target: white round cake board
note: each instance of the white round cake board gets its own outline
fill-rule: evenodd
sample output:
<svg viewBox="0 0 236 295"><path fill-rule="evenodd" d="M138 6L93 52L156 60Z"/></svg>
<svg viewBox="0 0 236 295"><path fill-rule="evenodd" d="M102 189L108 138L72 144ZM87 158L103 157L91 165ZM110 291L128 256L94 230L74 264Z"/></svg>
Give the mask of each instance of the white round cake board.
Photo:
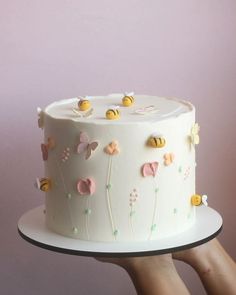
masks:
<svg viewBox="0 0 236 295"><path fill-rule="evenodd" d="M18 231L22 238L31 243L42 248L58 252L75 255L98 257L120 257L143 256L165 254L194 247L207 242L217 236L221 230L223 221L219 213L211 208L203 206L197 207L196 218L195 225L188 230L178 235L158 240L150 240L142 242L98 242L86 241L70 238L68 238L53 232L47 228L44 221L45 217L43 211L45 206L40 206L25 213L20 219L18 223Z"/></svg>

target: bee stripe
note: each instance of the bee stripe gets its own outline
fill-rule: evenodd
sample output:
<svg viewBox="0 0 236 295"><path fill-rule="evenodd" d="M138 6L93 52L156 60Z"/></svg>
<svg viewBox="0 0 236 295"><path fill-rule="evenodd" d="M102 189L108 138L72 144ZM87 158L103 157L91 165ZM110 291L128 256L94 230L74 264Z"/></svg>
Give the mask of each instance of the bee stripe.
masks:
<svg viewBox="0 0 236 295"><path fill-rule="evenodd" d="M43 178L41 179L40 180L40 187L39 185L40 190L45 191L49 185L49 180L47 178Z"/></svg>
<svg viewBox="0 0 236 295"><path fill-rule="evenodd" d="M154 137L153 139L154 139L156 147L158 145L158 141L157 138Z"/></svg>
<svg viewBox="0 0 236 295"><path fill-rule="evenodd" d="M47 183L42 183L40 187L41 190L44 190L45 187L47 187Z"/></svg>
<svg viewBox="0 0 236 295"><path fill-rule="evenodd" d="M80 105L85 102L90 102L87 100L81 100L79 101L79 105Z"/></svg>
<svg viewBox="0 0 236 295"><path fill-rule="evenodd" d="M47 189L48 185L47 183L43 183L42 185L41 183L40 190L45 191Z"/></svg>
<svg viewBox="0 0 236 295"><path fill-rule="evenodd" d="M117 113L116 111L118 110L109 109L108 111L112 112L115 116Z"/></svg>
<svg viewBox="0 0 236 295"><path fill-rule="evenodd" d="M159 138L161 146L163 143L164 145L164 139L163 138Z"/></svg>
<svg viewBox="0 0 236 295"><path fill-rule="evenodd" d="M131 101L129 102L133 103L134 99L132 96L125 96Z"/></svg>

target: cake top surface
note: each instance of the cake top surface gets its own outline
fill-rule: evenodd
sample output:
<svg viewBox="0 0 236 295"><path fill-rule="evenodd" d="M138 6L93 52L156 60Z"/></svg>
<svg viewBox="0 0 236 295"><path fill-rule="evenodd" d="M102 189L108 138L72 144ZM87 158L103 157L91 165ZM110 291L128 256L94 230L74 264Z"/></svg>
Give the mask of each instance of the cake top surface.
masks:
<svg viewBox="0 0 236 295"><path fill-rule="evenodd" d="M46 107L44 113L55 119L70 120L77 122L87 122L105 124L107 123L112 124L133 123L146 122L154 122L176 117L182 114L190 112L194 110L194 108L192 104L186 101L173 98L168 98L146 95L133 95L134 103L128 107L121 104L124 94L111 94L106 96L86 96L84 99L89 101L90 107L88 110L84 111L79 110L78 103L80 99L78 98L74 98L56 101ZM119 119L113 120L108 120L105 113L110 109L114 111L119 110Z"/></svg>

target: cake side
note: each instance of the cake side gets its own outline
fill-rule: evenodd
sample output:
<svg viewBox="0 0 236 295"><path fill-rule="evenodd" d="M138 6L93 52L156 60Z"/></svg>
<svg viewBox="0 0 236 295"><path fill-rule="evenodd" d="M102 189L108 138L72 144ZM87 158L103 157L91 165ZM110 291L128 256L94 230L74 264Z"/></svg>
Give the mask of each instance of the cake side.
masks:
<svg viewBox="0 0 236 295"><path fill-rule="evenodd" d="M167 109L160 111L160 105L164 103L164 98L158 103L159 98L151 97L146 103L139 95L141 102L130 108L124 110L128 113L122 121L112 122L102 118L100 112L96 118L96 111L91 118L76 118L72 112L74 100L57 104L55 114L52 110L55 106L51 105L48 112L46 107L43 117L45 137L45 142L48 146L48 156L45 162L45 178L50 180L50 188L46 192L46 222L48 227L63 235L84 240L99 241L141 241L151 239L157 239L177 234L191 227L195 220L195 209L191 204L191 196L195 194L195 150L191 138L191 130L195 123L195 111L193 106L185 102L173 100L168 100ZM158 112L139 116L135 111L151 104L155 106ZM102 104L105 110L111 102L108 96ZM151 146L152 140L160 145L158 148ZM161 138L164 143L163 147L157 140ZM65 116L65 108L69 115ZM94 102L94 110L97 102ZM59 105L59 114L57 109Z"/></svg>

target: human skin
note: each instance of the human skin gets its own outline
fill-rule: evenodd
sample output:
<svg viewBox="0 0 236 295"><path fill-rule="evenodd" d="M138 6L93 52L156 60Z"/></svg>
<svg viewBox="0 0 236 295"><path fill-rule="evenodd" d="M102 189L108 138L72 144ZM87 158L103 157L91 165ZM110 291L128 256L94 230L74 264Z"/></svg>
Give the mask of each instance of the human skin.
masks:
<svg viewBox="0 0 236 295"><path fill-rule="evenodd" d="M125 269L129 275L134 285L138 295L167 295L178 294L185 295L190 294L187 289L183 282L179 276L175 268L172 258L170 254L154 256L141 257L125 258L97 258L98 261L113 263L118 265Z"/></svg>
<svg viewBox="0 0 236 295"><path fill-rule="evenodd" d="M211 241L198 247L170 254L154 256L123 258L97 258L99 261L117 264L127 271L136 289L138 295L179 294L183 295L190 294L176 270L172 257L188 264L197 272L203 284L207 294L218 295L226 294L229 295L236 295L236 265L234 261L227 253L216 238Z"/></svg>
<svg viewBox="0 0 236 295"><path fill-rule="evenodd" d="M196 271L202 282L207 293L208 294L220 295L224 294L231 295L236 295L236 266L235 262L228 254L216 238L207 243L197 247L187 250L179 252L173 253L173 258L180 260L190 265Z"/></svg>

